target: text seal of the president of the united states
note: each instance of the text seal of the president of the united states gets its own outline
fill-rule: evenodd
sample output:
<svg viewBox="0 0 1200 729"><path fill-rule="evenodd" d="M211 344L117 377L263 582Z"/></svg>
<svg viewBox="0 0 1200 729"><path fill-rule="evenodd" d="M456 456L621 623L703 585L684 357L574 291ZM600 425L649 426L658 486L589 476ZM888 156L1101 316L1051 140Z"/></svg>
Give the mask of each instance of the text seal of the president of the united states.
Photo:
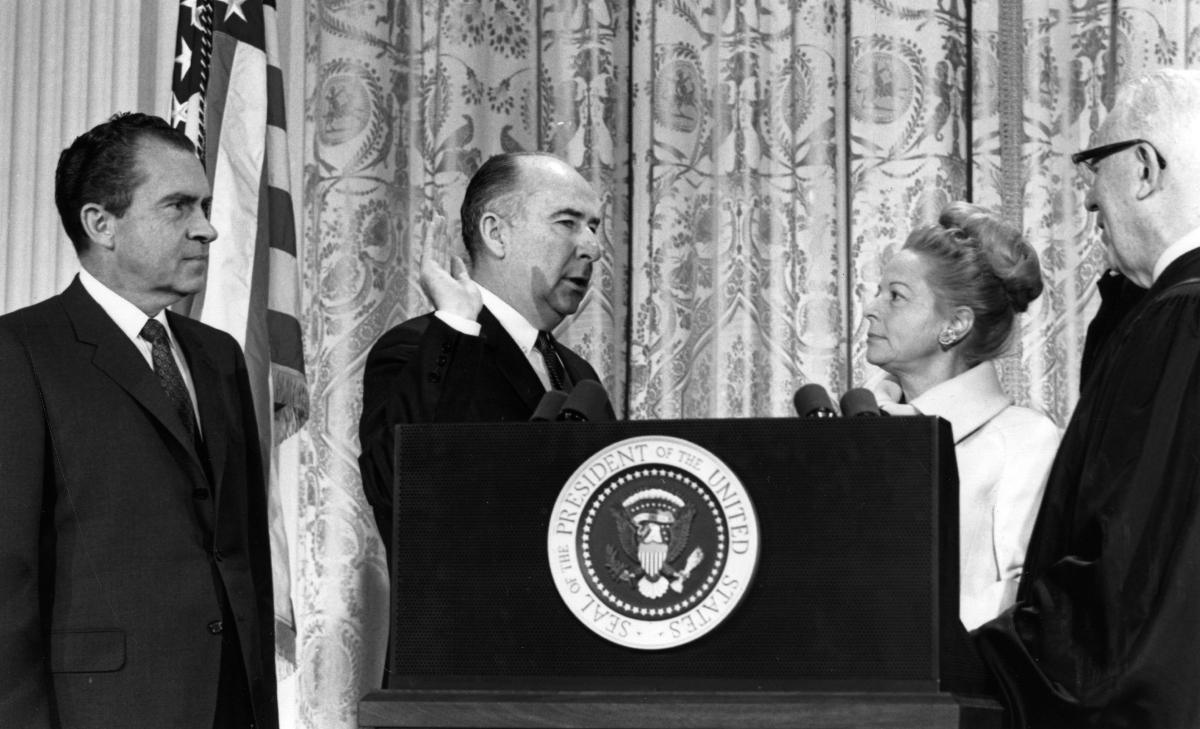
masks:
<svg viewBox="0 0 1200 729"><path fill-rule="evenodd" d="M664 436L641 436L614 443L588 458L567 481L554 506L549 525L548 552L550 570L561 597L578 620L601 637L629 648L652 650L684 645L716 629L743 599L753 578L759 550L758 522L750 498L734 472L711 452L685 440Z"/></svg>

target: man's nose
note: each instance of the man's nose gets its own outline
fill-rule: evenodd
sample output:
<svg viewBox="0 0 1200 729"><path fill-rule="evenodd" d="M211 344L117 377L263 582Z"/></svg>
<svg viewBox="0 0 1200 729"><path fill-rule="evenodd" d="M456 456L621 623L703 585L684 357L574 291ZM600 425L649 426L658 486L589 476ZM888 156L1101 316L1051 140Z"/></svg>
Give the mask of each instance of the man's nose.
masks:
<svg viewBox="0 0 1200 729"><path fill-rule="evenodd" d="M209 219L208 215L201 211L197 211L193 216L190 226L189 237L199 240L206 244L212 243L218 236L218 232Z"/></svg>
<svg viewBox="0 0 1200 729"><path fill-rule="evenodd" d="M597 261L601 254L600 237L599 239L598 229L594 231L589 227L585 227L585 231L581 236L577 244L577 252L578 256L593 262Z"/></svg>

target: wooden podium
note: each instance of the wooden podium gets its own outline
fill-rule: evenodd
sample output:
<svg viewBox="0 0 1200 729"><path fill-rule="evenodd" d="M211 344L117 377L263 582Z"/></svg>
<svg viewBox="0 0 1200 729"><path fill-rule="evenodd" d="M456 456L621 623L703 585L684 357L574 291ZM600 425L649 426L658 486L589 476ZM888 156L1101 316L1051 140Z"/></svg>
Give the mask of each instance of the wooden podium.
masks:
<svg viewBox="0 0 1200 729"><path fill-rule="evenodd" d="M389 688L365 696L358 709L361 727L585 727L598 729L680 727L1001 727L1002 708L987 692L987 677L958 619L957 474L948 424L933 417L424 425L402 426L397 433ZM559 493L588 458L619 441L652 435L681 439L716 456L741 480L758 516L758 566L738 606L718 626L692 642L660 650L638 650L603 639L571 612L555 585L547 552L547 537Z"/></svg>

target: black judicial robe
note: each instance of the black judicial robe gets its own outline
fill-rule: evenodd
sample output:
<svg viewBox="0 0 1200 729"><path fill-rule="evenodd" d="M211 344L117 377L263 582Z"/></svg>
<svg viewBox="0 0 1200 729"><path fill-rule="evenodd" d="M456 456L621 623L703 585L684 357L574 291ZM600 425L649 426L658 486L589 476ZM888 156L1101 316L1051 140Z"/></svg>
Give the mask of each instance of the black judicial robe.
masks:
<svg viewBox="0 0 1200 729"><path fill-rule="evenodd" d="M1200 251L1192 251L1175 261L1126 316L1103 347L1059 448L1031 540L1015 606L974 632L975 642L998 678L1017 726L1048 727L1104 726L1146 729L1200 726Z"/></svg>
<svg viewBox="0 0 1200 729"><path fill-rule="evenodd" d="M1115 332L1124 316L1135 307L1147 292L1116 270L1108 269L1097 282L1097 287L1100 294L1101 304L1088 327L1082 356L1080 386L1082 393L1093 370L1098 356L1110 336Z"/></svg>

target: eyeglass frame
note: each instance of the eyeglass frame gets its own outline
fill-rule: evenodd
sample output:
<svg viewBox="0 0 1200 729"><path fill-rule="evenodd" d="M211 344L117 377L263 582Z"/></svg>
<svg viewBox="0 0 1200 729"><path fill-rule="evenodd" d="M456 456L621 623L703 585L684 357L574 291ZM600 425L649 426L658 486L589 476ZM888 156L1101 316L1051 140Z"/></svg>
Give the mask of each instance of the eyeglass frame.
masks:
<svg viewBox="0 0 1200 729"><path fill-rule="evenodd" d="M1140 144L1147 144L1154 152L1160 169L1165 169L1167 165L1166 160L1152 142L1141 138L1105 144L1086 149L1071 155L1070 159L1074 165L1082 164L1092 173L1096 173L1096 164L1105 158L1124 150L1134 147Z"/></svg>

